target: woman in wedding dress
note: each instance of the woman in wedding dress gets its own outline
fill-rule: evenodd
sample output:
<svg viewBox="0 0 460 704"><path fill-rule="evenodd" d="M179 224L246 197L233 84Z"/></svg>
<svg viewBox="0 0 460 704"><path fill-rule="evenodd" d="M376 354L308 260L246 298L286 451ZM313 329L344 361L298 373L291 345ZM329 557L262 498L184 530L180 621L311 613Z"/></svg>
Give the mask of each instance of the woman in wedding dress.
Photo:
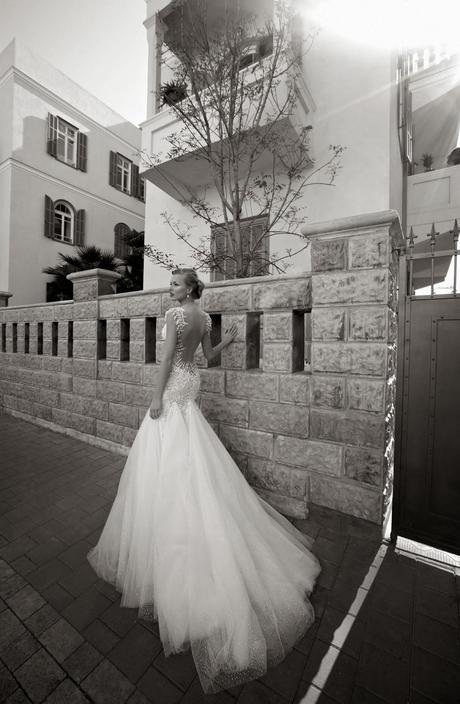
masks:
<svg viewBox="0 0 460 704"><path fill-rule="evenodd" d="M237 329L233 325L214 349L210 341L211 318L197 305L203 286L193 269L174 270L169 293L178 305L167 310L164 354L160 367L158 388L131 447L111 511L97 544L87 556L96 573L122 592L121 606L139 608L139 617L157 620L165 655L191 649L203 691L212 693L262 676L268 668L279 663L305 633L315 618L309 597L321 568L315 556L310 551L311 541L253 491L195 403L199 388L199 373L193 356L200 343L208 361L233 341Z"/></svg>

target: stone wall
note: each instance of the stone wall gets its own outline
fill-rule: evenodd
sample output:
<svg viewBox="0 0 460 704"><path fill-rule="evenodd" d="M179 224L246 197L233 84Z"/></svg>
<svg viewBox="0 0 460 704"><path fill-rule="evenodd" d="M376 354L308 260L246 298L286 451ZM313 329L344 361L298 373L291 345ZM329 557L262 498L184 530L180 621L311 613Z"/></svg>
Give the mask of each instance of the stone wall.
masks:
<svg viewBox="0 0 460 704"><path fill-rule="evenodd" d="M305 233L312 239L312 273L208 284L201 302L213 319L213 338L233 321L239 329L235 341L221 353L217 366L209 367L202 355L198 355L202 378L201 408L249 481L262 496L287 515L306 517L309 501L381 523L390 491L394 413L396 272L394 246L400 236L395 212L389 212L361 218L352 218ZM98 270L73 275L74 301L35 306L1 307L0 402L5 411L53 427L96 443L126 452L150 403L162 354L161 332L165 311L172 305L166 290L107 296L115 275Z"/></svg>

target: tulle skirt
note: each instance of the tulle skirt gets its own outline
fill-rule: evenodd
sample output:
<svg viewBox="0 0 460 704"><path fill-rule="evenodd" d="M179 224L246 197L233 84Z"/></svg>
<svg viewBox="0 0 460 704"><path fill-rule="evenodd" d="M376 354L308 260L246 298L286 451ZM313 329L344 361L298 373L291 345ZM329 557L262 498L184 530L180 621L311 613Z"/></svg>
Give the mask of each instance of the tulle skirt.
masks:
<svg viewBox="0 0 460 704"><path fill-rule="evenodd" d="M139 607L139 617L157 619L165 656L191 648L203 691L213 692L259 677L270 667L279 663L314 621L313 609L308 599L321 568L315 556L310 552L311 542L286 519L255 493L194 402L190 401L182 406L173 403L167 414L154 421L146 414L128 456L114 503L97 545L90 551L88 558L96 573L122 592L121 606Z"/></svg>

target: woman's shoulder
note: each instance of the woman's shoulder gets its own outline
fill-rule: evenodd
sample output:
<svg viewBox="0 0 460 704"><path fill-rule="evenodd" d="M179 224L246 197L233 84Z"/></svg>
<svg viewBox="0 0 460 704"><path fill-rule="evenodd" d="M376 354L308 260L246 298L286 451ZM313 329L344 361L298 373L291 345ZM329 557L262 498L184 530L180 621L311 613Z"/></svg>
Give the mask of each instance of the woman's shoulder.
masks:
<svg viewBox="0 0 460 704"><path fill-rule="evenodd" d="M203 315L204 315L205 321L206 330L209 331L211 330L212 326L212 321L211 317L206 311L202 311Z"/></svg>

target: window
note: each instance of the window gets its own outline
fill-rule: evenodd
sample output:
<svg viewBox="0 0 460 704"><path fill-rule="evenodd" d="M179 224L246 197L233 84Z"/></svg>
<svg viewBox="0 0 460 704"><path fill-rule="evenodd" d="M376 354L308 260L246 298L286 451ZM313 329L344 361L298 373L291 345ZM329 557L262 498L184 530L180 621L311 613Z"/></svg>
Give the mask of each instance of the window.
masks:
<svg viewBox="0 0 460 704"><path fill-rule="evenodd" d="M63 162L75 168L83 171L87 171L87 136L76 127L60 117L55 115L48 114L48 127L47 152L58 160Z"/></svg>
<svg viewBox="0 0 460 704"><path fill-rule="evenodd" d="M54 204L54 238L69 243L73 243L74 235L74 213L72 208L66 203L62 201L60 201Z"/></svg>
<svg viewBox="0 0 460 704"><path fill-rule="evenodd" d="M45 195L45 204L44 233L47 238L57 240L69 244L80 246L84 244L85 234L85 210L76 210L69 202L62 200L53 201L49 196Z"/></svg>
<svg viewBox="0 0 460 704"><path fill-rule="evenodd" d="M125 239L125 236L131 232L129 226L124 223L118 223L114 229L114 252L115 256L121 259L126 259L129 254L131 249Z"/></svg>
<svg viewBox="0 0 460 704"><path fill-rule="evenodd" d="M120 153L111 151L110 153L109 176L109 181L110 185L125 193L143 201L145 197L145 186L144 179L139 174L139 169L137 165Z"/></svg>
<svg viewBox="0 0 460 704"><path fill-rule="evenodd" d="M247 272L248 277L269 274L269 237L265 235L268 222L266 216L248 218L240 222L243 250L250 260ZM235 272L235 260L231 255L231 251L228 245L228 237L226 228L222 225L211 227L211 248L214 259L218 265L211 269L211 281L234 278Z"/></svg>

